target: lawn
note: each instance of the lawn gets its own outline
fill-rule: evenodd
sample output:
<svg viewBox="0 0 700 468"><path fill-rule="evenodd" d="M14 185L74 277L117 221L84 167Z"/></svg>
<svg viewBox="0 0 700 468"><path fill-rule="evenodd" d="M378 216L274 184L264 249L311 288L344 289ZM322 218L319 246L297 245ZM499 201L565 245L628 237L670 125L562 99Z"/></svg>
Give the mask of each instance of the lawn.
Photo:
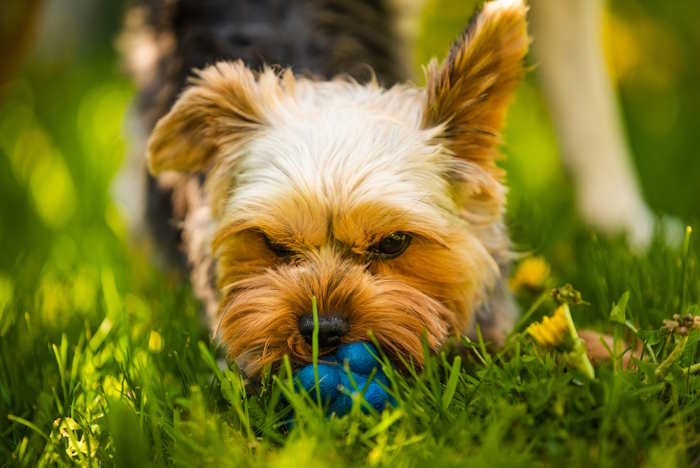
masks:
<svg viewBox="0 0 700 468"><path fill-rule="evenodd" d="M696 466L700 461L700 373L691 365L700 362L700 332L670 333L662 321L676 314L700 314L699 237L693 233L685 245L668 246L658 238L646 253L632 253L622 237L607 237L584 226L576 215L573 191L558 160L555 138L533 73L520 88L509 118L504 149L510 184L508 224L525 268L533 269L532 257L548 268L515 286L522 310L532 312L499 351L472 342L459 360L447 352L430 358L422 371L388 375L396 406L381 413L363 411L359 399L349 416L327 418L311 396L295 391L285 370L267 375L258 389L246 388L236 369L221 370L221 353L210 340L186 279L152 264L148 243L132 241L120 210L110 196L110 186L127 150L122 124L134 90L119 70L111 43L119 21L108 18L97 41L70 54L34 57L15 80L0 90L0 354L0 465L238 466L591 466ZM606 18L612 72L620 87L622 108L644 190L653 208L697 227L700 161L697 149L700 65L690 59L700 54L700 35L695 24L700 8L694 1L663 2L615 0ZM625 370L615 358L597 367L594 381L567 366L558 353L541 348L524 331L526 326L557 308L550 290L568 283L580 291L587 304L571 306L576 325L607 331L621 344L635 335L645 343L645 360ZM457 0L428 1L416 57L441 53L469 16Z"/></svg>

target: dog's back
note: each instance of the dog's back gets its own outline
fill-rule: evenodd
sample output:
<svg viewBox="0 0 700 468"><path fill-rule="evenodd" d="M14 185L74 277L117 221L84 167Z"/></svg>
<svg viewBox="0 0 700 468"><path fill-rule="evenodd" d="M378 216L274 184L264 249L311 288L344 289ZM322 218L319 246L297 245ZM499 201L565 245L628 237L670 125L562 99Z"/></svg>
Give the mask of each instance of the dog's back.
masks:
<svg viewBox="0 0 700 468"><path fill-rule="evenodd" d="M143 0L129 11L125 32L121 42L127 65L138 88L135 133L144 136L150 133L158 119L165 115L185 86L192 71L222 60L242 59L250 68L261 69L264 64L290 67L296 72L327 78L340 74L346 74L361 80L369 78L373 70L380 84L391 85L405 78L404 68L399 57L390 9L384 0ZM188 209L188 194L183 180L157 180L147 175L145 199L145 224L162 252L170 260L183 265L181 232L178 226L186 217ZM134 158L144 158L142 145L136 145Z"/></svg>

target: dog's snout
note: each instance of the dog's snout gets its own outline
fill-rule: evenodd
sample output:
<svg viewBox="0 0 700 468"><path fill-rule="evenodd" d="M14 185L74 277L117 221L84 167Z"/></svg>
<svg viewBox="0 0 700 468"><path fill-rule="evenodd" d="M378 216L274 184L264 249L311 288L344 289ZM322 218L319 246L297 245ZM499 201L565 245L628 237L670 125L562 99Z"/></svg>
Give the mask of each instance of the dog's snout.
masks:
<svg viewBox="0 0 700 468"><path fill-rule="evenodd" d="M323 314L318 317L319 332L318 337L319 347L325 347L340 345L341 338L346 334L349 329L349 323L342 317L335 314ZM298 323L299 332L307 343L310 345L312 344L314 325L313 314L310 313L300 316Z"/></svg>

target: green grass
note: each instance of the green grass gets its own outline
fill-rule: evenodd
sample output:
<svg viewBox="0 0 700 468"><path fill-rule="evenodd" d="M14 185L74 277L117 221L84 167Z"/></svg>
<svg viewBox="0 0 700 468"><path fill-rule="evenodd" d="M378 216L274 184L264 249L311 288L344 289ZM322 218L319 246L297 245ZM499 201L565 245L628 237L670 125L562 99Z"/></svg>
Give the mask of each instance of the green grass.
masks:
<svg viewBox="0 0 700 468"><path fill-rule="evenodd" d="M401 375L385 369L398 406L381 414L361 412L360 401L348 417L326 419L313 394L295 392L287 365L276 375L267 374L260 389L247 388L234 368L220 370L218 353L201 321L200 309L185 280L151 265L147 248L132 244L108 190L126 149L121 123L132 93L128 82L116 72L114 53L105 45L66 64L34 64L0 93L0 312L0 464L10 466L60 465L179 466L516 466L520 465L693 466L700 458L700 376L683 371L700 359L700 334L695 330L663 373L651 359L628 371L612 362L596 367L597 381L588 381L522 334L514 334L504 350L491 350L479 343L465 344L471 350L457 359L448 354L429 357L425 370ZM519 89L506 134L510 191L508 223L519 250L543 256L552 267L544 289L571 282L590 304L571 308L577 325L600 328L620 338L629 337L633 326L660 364L686 339L666 335L661 321L684 311L699 313L698 236L693 236L687 250L670 248L657 240L645 255L633 255L621 238L606 238L584 227L575 215L572 191L558 163L553 134L533 77ZM643 83L622 82L625 111L630 117L633 148L641 145L638 163L656 206L691 221L699 218L697 186L681 182L700 170L693 141L674 137L667 158L656 160L660 141L644 139L635 121L648 121ZM445 28L427 21L423 51L436 49L460 22ZM672 20L680 15L659 3L658 10L681 31L696 31L693 24ZM543 297L539 289L518 293L523 311ZM690 135L697 129L697 119L682 118L672 131ZM529 323L554 310L554 302L546 297L528 319ZM682 44L687 55L697 49L689 32ZM692 86L673 88L693 99ZM615 307L627 291L627 307ZM679 174L680 182L664 174Z"/></svg>
<svg viewBox="0 0 700 468"><path fill-rule="evenodd" d="M348 417L326 419L314 396L295 393L287 370L265 378L260 390L249 394L235 369L219 370L213 350L198 322L198 308L188 292L152 270L135 284L135 271L120 274L104 265L94 278L95 310L74 314L56 327L50 319L47 299L3 283L2 295L0 399L3 413L11 415L2 425L2 458L9 464L94 463L123 465L300 466L430 465L437 466L465 465L597 464L610 466L664 463L673 466L690 464L700 453L700 376L684 374L682 369L698 361L699 333L695 331L664 377L655 375L656 365L647 361L631 372L608 364L598 367L598 380L590 381L565 367L553 353L542 350L522 335L515 335L506 348L495 353L475 343L473 352L454 360L442 355L432 357L423 372L402 374L386 372L398 406L381 414L363 414L358 405ZM669 338L656 328L643 327L640 333L660 360L669 355L677 338ZM654 270L649 282L665 276L680 277L683 268L678 255L668 252L669 270ZM625 320L638 325L646 309L636 309L631 302ZM52 292L70 295L75 283L67 279ZM588 307L575 308L580 322L594 320ZM622 247L594 244L595 248L615 252ZM69 309L81 310L73 298L66 304ZM697 289L697 277L690 273L688 282ZM591 274L590 288L602 283ZM682 294L679 288L671 295L679 302ZM290 405L296 417L289 427ZM551 310L554 304L547 300L542 309ZM641 265L651 265L650 259L637 259ZM604 276L609 266L593 271ZM610 329L613 322L595 320Z"/></svg>

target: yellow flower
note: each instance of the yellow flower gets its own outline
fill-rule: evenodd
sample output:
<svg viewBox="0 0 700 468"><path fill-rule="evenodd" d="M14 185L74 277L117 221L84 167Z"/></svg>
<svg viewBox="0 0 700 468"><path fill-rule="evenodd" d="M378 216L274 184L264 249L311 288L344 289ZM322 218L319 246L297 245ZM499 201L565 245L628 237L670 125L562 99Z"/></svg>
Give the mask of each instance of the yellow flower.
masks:
<svg viewBox="0 0 700 468"><path fill-rule="evenodd" d="M527 328L526 332L535 339L537 343L545 347L550 348L562 346L570 342L570 322L572 323L568 307L565 303L557 309L551 317L544 317L541 322L532 324Z"/></svg>
<svg viewBox="0 0 700 468"><path fill-rule="evenodd" d="M567 304L563 304L559 306L551 317L544 317L541 322L532 324L526 329L526 333L530 335L540 345L546 348L554 349L558 349L564 352L563 356L566 362L575 367L591 379L595 377L593 368L586 354L585 346L583 342L579 337L577 332Z"/></svg>
<svg viewBox="0 0 700 468"><path fill-rule="evenodd" d="M521 263L512 277L509 283L511 290L516 291L525 288L533 290L540 290L544 288L550 274L550 268L547 262L541 257L531 257L526 259Z"/></svg>
<svg viewBox="0 0 700 468"><path fill-rule="evenodd" d="M149 337L148 343L148 347L151 352L156 353L161 352L163 345L163 341L161 336L156 330L152 330Z"/></svg>

